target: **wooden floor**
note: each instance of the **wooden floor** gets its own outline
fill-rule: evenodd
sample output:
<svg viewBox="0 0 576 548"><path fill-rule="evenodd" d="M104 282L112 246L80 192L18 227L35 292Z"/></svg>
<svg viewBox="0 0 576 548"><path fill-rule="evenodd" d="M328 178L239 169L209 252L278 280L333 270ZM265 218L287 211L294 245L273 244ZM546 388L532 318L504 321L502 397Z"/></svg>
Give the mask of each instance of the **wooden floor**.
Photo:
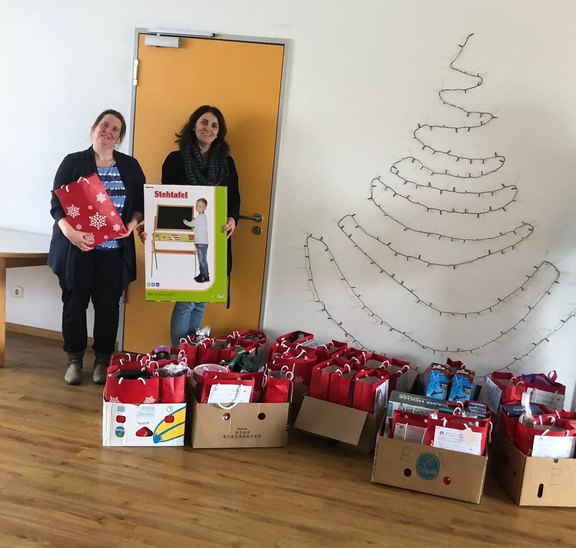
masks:
<svg viewBox="0 0 576 548"><path fill-rule="evenodd" d="M186 448L105 448L101 446L101 388L92 384L87 371L84 385L69 388L63 381L63 355L58 342L17 334L7 335L7 366L0 371L0 546L102 547L107 546L264 546L457 546L461 548L480 546L576 546L576 509L517 508L490 476L481 505L459 502L370 483L371 457L354 453L311 436L291 432L288 448L271 449L201 450Z"/></svg>

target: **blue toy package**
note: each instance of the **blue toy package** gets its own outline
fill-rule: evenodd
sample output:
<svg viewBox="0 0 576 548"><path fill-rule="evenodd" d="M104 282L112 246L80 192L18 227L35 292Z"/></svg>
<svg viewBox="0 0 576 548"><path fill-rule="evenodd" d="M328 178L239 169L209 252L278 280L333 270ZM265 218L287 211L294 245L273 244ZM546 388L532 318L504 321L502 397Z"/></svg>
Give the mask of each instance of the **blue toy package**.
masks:
<svg viewBox="0 0 576 548"><path fill-rule="evenodd" d="M424 373L423 379L424 387L424 396L442 400L446 400L447 398L450 381L447 369L444 364L432 363Z"/></svg>
<svg viewBox="0 0 576 548"><path fill-rule="evenodd" d="M471 399L474 389L474 372L466 369L459 369L454 372L449 397L448 396L449 401L466 401Z"/></svg>

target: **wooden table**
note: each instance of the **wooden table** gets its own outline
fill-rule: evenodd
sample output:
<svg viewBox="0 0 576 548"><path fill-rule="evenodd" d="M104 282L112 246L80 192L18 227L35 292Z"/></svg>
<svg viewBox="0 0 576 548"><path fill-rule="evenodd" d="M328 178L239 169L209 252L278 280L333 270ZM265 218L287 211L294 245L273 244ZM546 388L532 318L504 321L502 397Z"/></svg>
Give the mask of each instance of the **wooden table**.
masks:
<svg viewBox="0 0 576 548"><path fill-rule="evenodd" d="M46 235L0 228L0 367L5 366L6 320L6 269L13 267L22 267L46 265L50 240L50 236Z"/></svg>

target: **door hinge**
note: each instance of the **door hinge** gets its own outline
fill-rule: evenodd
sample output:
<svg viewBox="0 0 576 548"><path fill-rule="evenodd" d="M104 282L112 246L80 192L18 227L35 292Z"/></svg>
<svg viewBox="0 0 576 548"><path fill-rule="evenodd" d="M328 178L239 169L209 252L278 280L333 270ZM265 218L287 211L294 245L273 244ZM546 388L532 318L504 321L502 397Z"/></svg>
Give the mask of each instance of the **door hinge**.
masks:
<svg viewBox="0 0 576 548"><path fill-rule="evenodd" d="M132 83L133 87L136 87L138 84L138 68L139 60L134 58L133 62L133 66Z"/></svg>

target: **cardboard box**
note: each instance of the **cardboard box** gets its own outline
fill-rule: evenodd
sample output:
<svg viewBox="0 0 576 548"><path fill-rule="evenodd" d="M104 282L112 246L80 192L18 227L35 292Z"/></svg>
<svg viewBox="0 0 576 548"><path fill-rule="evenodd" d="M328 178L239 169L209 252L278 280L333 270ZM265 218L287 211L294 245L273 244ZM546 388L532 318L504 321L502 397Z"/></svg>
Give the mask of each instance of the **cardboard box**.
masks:
<svg viewBox="0 0 576 548"><path fill-rule="evenodd" d="M374 451L376 435L380 423L384 413L377 415L349 407L311 397L305 396L294 425L297 429L335 440L350 446L359 451L367 453Z"/></svg>
<svg viewBox="0 0 576 548"><path fill-rule="evenodd" d="M500 431L496 431L491 451L491 471L516 504L523 506L543 506L576 507L576 459L560 459L526 456L515 446L513 442Z"/></svg>
<svg viewBox="0 0 576 548"><path fill-rule="evenodd" d="M104 446L183 446L185 438L186 410L186 403L127 404L103 401L102 433Z"/></svg>
<svg viewBox="0 0 576 548"><path fill-rule="evenodd" d="M240 403L229 409L222 409L218 404L198 403L194 395L194 391L190 390L192 394L191 405L191 444L193 448L245 448L268 447L281 447L287 445L289 403Z"/></svg>
<svg viewBox="0 0 576 548"><path fill-rule="evenodd" d="M371 481L377 483L479 504L483 490L488 457L478 456L389 438L378 434Z"/></svg>

